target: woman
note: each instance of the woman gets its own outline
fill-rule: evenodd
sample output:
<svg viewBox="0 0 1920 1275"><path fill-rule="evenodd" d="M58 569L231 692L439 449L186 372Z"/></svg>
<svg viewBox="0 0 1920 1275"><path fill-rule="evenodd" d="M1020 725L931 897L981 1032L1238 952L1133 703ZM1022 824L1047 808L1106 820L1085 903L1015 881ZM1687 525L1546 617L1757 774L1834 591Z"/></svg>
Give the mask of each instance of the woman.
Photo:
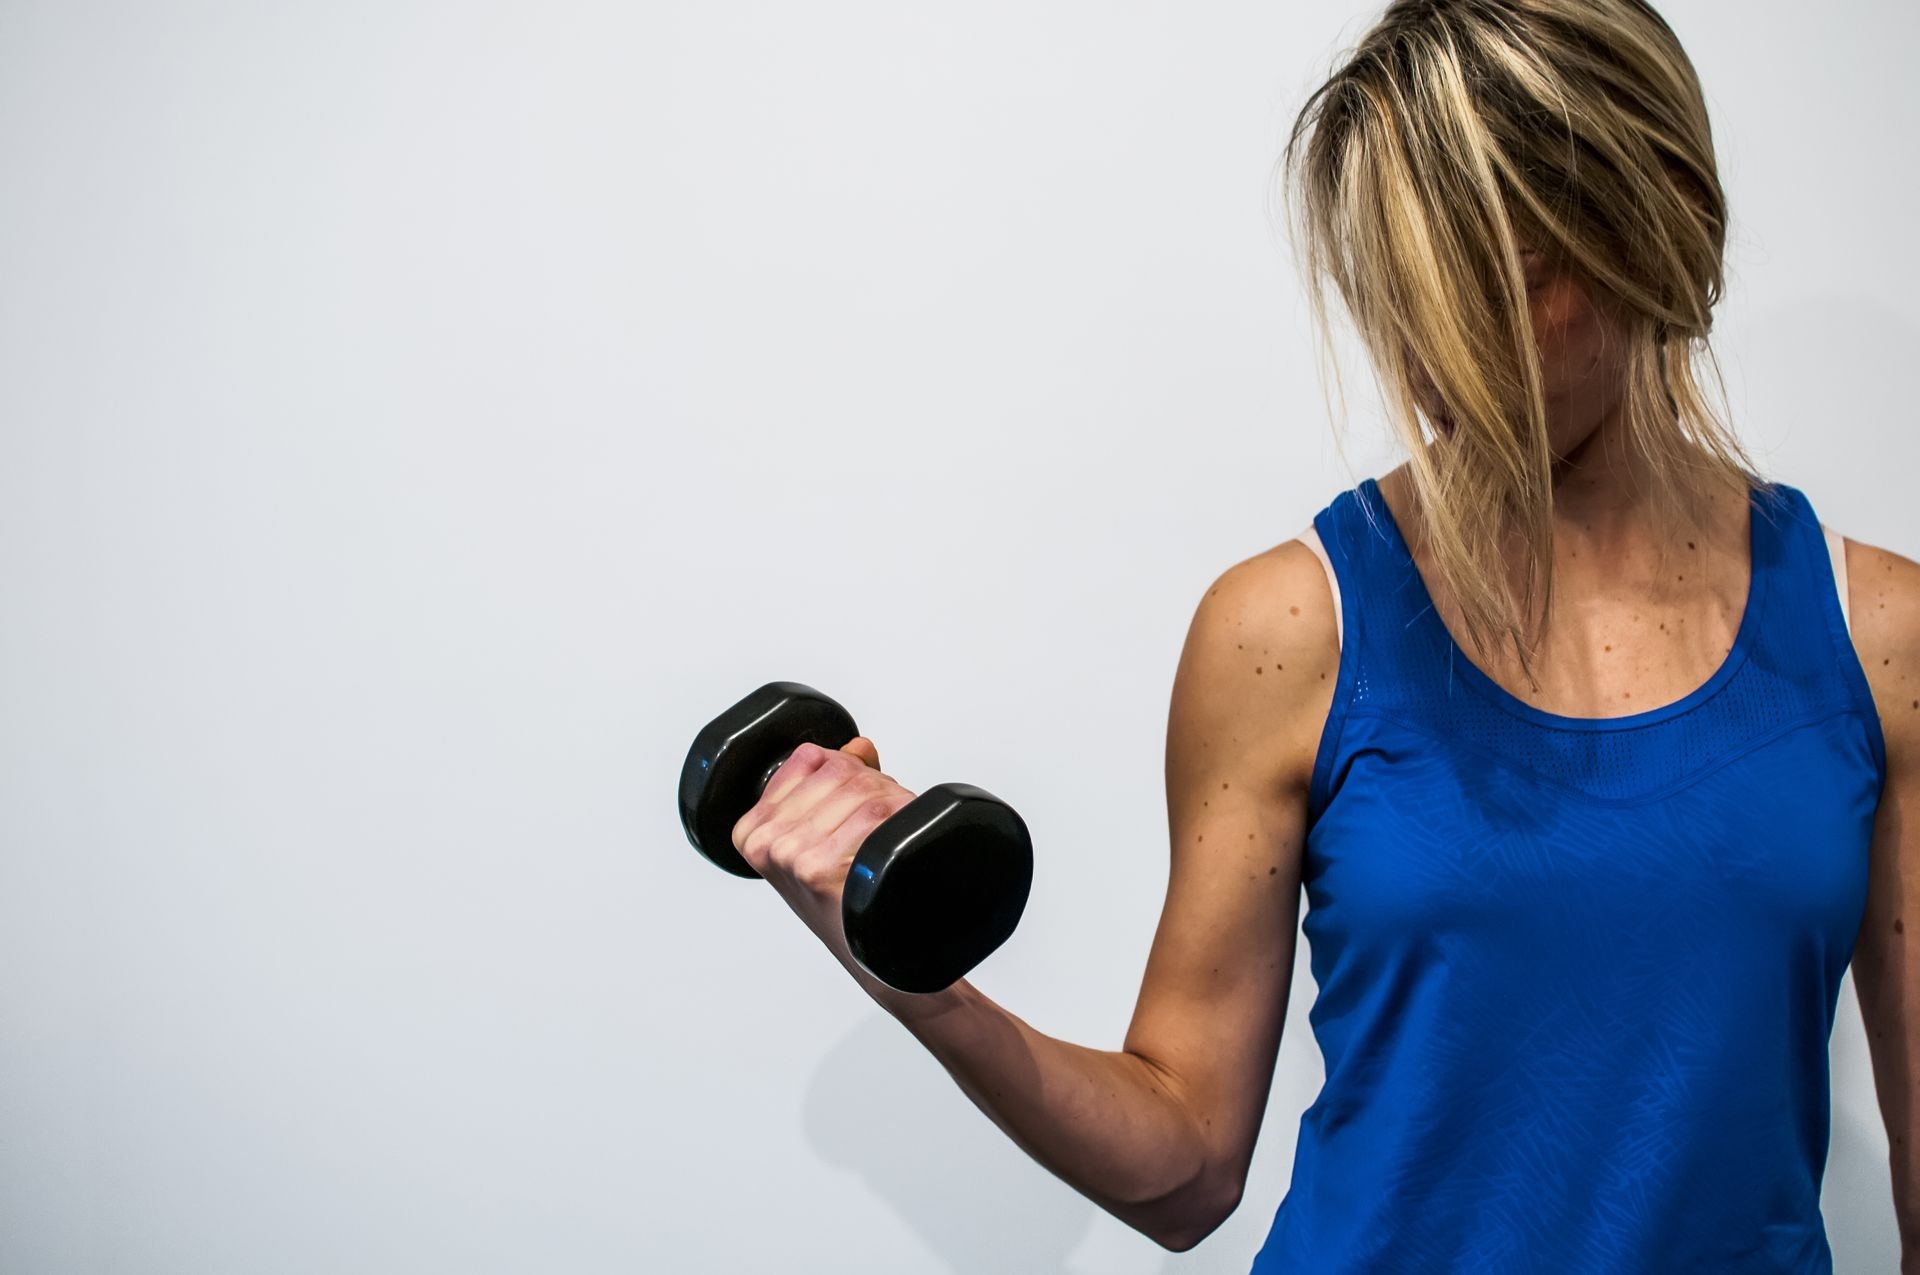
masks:
<svg viewBox="0 0 1920 1275"><path fill-rule="evenodd" d="M1828 1138L1827 1045L1843 971L1852 959L1890 1141L1903 1251L1920 1255L1914 1090L1920 1071L1920 988L1903 918L1920 916L1920 838L1898 815L1920 792L1920 564L1827 532L1797 488L1762 482L1707 407L1693 374L1720 291L1726 214L1699 83L1670 29L1640 0L1397 0L1301 113L1287 150L1317 309L1330 279L1365 341L1412 459L1336 497L1299 536L1226 569L1200 599L1175 678L1165 759L1172 852L1168 894L1123 1050L1094 1050L1043 1035L963 981L929 997L893 993L854 964L839 928L839 885L860 838L912 795L883 775L872 741L795 753L733 838L873 997L908 1025L995 1123L1065 1182L1170 1250L1190 1249L1237 1207L1265 1105L1289 991L1302 884L1326 1084L1301 1121L1292 1177L1255 1272L1828 1272L1832 1263L1818 1204Z"/></svg>

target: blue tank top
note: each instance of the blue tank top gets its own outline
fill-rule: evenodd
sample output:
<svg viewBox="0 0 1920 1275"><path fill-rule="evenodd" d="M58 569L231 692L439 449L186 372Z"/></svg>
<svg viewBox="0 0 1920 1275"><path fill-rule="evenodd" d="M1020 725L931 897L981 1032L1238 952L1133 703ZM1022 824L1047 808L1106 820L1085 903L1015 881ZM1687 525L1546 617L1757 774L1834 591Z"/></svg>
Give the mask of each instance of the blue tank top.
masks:
<svg viewBox="0 0 1920 1275"><path fill-rule="evenodd" d="M1372 478L1336 498L1313 519L1340 586L1344 630L1336 688L1312 773L1303 871L1314 1000L1308 1018L1326 1064L1325 1084L1301 1118L1291 1182L1253 1267L1254 1275L1436 1274L1623 1275L1832 1271L1819 1200L1829 1137L1828 1044L1839 991L1865 907L1870 832L1886 767L1880 722L1846 626L1821 528L1804 494L1781 482L1750 489L1751 583L1736 639L1717 672L1684 698L1623 717L1569 718L1528 705L1471 664L1444 625Z"/></svg>

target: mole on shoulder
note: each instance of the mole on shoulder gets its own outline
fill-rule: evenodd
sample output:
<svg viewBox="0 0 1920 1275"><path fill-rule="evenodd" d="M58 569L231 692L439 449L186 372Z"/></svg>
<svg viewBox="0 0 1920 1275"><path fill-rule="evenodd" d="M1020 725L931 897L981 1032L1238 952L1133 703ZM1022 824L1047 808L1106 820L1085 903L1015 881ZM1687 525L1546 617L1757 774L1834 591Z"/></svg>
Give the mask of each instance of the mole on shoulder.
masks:
<svg viewBox="0 0 1920 1275"><path fill-rule="evenodd" d="M1896 917L1894 924L1894 931L1897 933L1904 933L1903 919Z"/></svg>

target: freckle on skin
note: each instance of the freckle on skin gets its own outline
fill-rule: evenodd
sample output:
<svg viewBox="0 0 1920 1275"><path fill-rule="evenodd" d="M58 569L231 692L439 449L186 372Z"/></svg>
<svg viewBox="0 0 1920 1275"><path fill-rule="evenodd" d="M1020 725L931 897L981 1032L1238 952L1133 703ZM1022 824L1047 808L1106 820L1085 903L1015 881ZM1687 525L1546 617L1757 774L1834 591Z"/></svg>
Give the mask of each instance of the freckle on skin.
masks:
<svg viewBox="0 0 1920 1275"><path fill-rule="evenodd" d="M1277 874L1277 867L1270 867L1269 871L1269 875L1272 876Z"/></svg>
<svg viewBox="0 0 1920 1275"><path fill-rule="evenodd" d="M1901 918L1896 918L1893 926L1895 933L1904 933L1904 926Z"/></svg>
<svg viewBox="0 0 1920 1275"><path fill-rule="evenodd" d="M1263 674L1263 668L1257 665L1255 671L1257 675Z"/></svg>
<svg viewBox="0 0 1920 1275"><path fill-rule="evenodd" d="M1300 614L1300 608L1296 605L1294 606L1290 606L1289 611L1290 615L1296 616Z"/></svg>

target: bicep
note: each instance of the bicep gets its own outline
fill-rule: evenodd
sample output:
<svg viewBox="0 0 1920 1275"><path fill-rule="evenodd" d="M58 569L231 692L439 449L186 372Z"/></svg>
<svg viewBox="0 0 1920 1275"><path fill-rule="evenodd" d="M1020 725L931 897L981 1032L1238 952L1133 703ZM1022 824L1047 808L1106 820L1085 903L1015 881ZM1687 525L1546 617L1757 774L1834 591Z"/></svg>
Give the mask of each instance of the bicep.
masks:
<svg viewBox="0 0 1920 1275"><path fill-rule="evenodd" d="M1175 676L1166 743L1166 782L1170 844L1169 885L1125 1048L1153 1062L1183 1099L1216 1161L1244 1176L1269 1092L1293 972L1305 830L1307 781L1335 682L1338 654L1330 589L1318 562L1302 544L1291 543L1225 572L1197 608Z"/></svg>

